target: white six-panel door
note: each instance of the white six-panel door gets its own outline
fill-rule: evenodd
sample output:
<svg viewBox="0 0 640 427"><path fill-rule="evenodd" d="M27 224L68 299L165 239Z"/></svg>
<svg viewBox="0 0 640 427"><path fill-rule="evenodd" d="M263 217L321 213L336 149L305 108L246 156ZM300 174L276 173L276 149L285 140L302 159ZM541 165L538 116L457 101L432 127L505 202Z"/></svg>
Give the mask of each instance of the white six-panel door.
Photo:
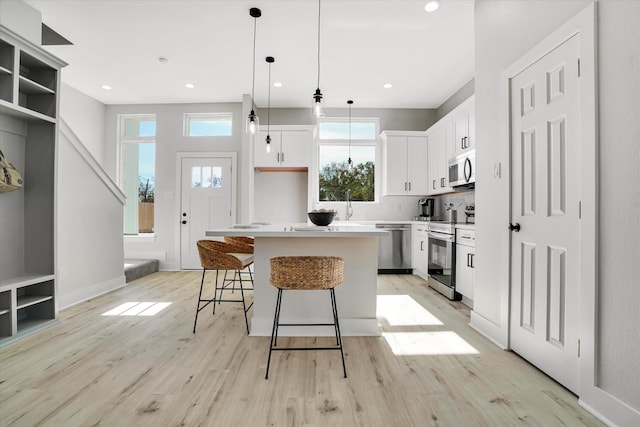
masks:
<svg viewBox="0 0 640 427"><path fill-rule="evenodd" d="M232 217L232 195L233 185L231 157L204 157L200 158L182 158L181 165L181 210L180 214L181 246L181 269L201 269L196 242L201 239L206 239L205 232L209 229L227 227L231 225Z"/></svg>
<svg viewBox="0 0 640 427"><path fill-rule="evenodd" d="M577 391L579 374L578 358L580 230L580 168L578 36L574 36L511 79L511 219L513 225L519 224L520 230L511 233L511 289L510 348L571 390Z"/></svg>

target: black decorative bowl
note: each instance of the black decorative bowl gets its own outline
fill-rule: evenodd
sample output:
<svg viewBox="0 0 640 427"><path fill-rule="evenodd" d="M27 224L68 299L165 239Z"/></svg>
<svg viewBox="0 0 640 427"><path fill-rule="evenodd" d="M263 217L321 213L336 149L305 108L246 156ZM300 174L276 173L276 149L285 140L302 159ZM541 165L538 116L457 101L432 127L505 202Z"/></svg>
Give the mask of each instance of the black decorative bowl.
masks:
<svg viewBox="0 0 640 427"><path fill-rule="evenodd" d="M308 217L312 223L318 226L326 226L330 224L333 220L337 212L335 211L313 211L308 213Z"/></svg>

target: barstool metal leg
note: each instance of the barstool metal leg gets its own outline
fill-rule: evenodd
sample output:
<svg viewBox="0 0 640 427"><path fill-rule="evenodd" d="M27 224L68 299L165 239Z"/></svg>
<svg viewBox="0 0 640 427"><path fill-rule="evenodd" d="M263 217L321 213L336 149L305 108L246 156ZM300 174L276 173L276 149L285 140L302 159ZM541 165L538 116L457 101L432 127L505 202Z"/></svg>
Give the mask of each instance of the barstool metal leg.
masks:
<svg viewBox="0 0 640 427"><path fill-rule="evenodd" d="M240 288L243 307L243 313L244 315L247 332L247 334L250 334L247 316L247 311L245 299L244 294L244 287L242 279L242 275L241 275L239 270L237 270L234 274L234 288L235 286L236 274L239 279L240 283Z"/></svg>
<svg viewBox="0 0 640 427"><path fill-rule="evenodd" d="M334 321L336 332L336 336L337 344L340 350L342 361L343 366L344 378L347 378L346 367L344 356L342 341L337 309L337 304L335 296L335 289L331 287L330 291L332 303L332 307L334 316Z"/></svg>
<svg viewBox="0 0 640 427"><path fill-rule="evenodd" d="M203 270L200 289L199 292L195 317L193 331L194 334L196 330L196 329L198 314L200 310L200 304L202 296L203 286L206 269L204 267ZM214 305L215 307L215 302Z"/></svg>
<svg viewBox="0 0 640 427"><path fill-rule="evenodd" d="M281 305L282 289L278 289L277 299L274 316L274 319L270 341L270 346L267 365L266 370L265 379L268 379L269 368L270 366L270 361L273 349L276 346L277 332L279 321L280 307Z"/></svg>

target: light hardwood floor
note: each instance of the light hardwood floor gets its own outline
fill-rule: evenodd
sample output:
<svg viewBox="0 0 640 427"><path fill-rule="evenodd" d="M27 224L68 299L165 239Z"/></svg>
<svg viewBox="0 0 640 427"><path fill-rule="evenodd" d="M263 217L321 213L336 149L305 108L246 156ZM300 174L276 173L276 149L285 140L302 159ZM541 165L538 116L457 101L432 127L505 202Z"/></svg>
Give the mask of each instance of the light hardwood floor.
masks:
<svg viewBox="0 0 640 427"><path fill-rule="evenodd" d="M240 304L222 303L213 316L208 308L200 313L196 335L191 333L200 272L158 272L130 283L124 288L62 311L59 324L0 350L0 425L5 426L361 426L601 426L600 422L578 406L576 397L515 354L501 350L468 327L469 311L463 304L450 301L428 288L422 278L404 275L380 275L378 281L380 322L384 337L344 337L348 378L343 378L339 352L275 352L268 381L264 379L269 337L247 337ZM126 302L171 302L167 308L152 316L104 316L106 312ZM307 344L315 342L313 338L297 338Z"/></svg>

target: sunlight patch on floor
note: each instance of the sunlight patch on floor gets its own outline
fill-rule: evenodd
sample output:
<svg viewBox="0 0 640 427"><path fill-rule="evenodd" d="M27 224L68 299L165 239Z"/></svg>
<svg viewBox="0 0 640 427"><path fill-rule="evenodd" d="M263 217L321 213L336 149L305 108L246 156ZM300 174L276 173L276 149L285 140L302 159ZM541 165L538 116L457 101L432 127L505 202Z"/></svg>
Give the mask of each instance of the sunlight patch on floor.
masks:
<svg viewBox="0 0 640 427"><path fill-rule="evenodd" d="M154 316L172 303L169 302L126 302L117 307L102 314L102 316Z"/></svg>
<svg viewBox="0 0 640 427"><path fill-rule="evenodd" d="M444 325L439 319L433 315L409 295L377 295L377 317L386 319L390 326L426 325Z"/></svg>
<svg viewBox="0 0 640 427"><path fill-rule="evenodd" d="M479 352L456 333L452 331L434 331L432 332L383 332L382 335L389 345L395 355L442 355L465 354L478 354Z"/></svg>

